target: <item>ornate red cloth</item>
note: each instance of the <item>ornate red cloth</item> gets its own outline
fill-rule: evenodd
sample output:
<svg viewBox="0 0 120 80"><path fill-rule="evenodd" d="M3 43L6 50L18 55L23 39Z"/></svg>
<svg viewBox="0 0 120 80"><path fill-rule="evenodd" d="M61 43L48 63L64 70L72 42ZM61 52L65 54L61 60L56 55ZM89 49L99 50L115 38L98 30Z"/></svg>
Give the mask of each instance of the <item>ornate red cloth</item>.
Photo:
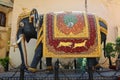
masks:
<svg viewBox="0 0 120 80"><path fill-rule="evenodd" d="M44 32L45 30L44 34L45 38L44 36L44 56L47 57L99 57L100 55L101 48L100 46L100 42L99 38L100 32L98 28L99 28L95 15L82 13L80 12L64 12L60 13L49 13L45 15Z"/></svg>

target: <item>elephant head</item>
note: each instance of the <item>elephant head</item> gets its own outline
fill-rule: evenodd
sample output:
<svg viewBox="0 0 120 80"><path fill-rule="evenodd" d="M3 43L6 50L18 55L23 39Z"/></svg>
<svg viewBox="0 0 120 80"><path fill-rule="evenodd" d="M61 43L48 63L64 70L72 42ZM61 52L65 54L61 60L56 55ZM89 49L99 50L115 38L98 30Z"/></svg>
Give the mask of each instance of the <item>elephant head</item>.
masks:
<svg viewBox="0 0 120 80"><path fill-rule="evenodd" d="M38 10L34 9L30 12L29 10L29 12L25 11L23 13L22 12L18 18L18 23L17 27L18 25L17 35L16 33L18 47L20 52L21 56L22 65L23 69L27 67L25 66L28 66L27 61L27 56L26 58L27 54L26 47L25 44L25 40L27 42L31 41L29 40L33 38L36 39L37 39L37 32L40 27L41 27L42 23L43 19L42 21L42 17L41 15L39 19L37 11Z"/></svg>
<svg viewBox="0 0 120 80"><path fill-rule="evenodd" d="M30 12L23 12L23 14L22 12L18 18L18 23L17 27L18 25L17 35L16 33L18 47L21 55L21 59L22 63L23 67L22 65L23 68L26 67L27 63L27 58L25 61L25 56L28 55L23 53L27 51L26 50L25 41L29 42L30 40L30 39L34 38L35 40L37 37L37 32L34 26L34 25L30 20Z"/></svg>
<svg viewBox="0 0 120 80"><path fill-rule="evenodd" d="M32 22L30 22L29 17L30 16L26 17L22 19L19 21L19 25L17 34L17 38L20 34L24 34L25 36L26 41L27 41L28 43L31 38L35 38L36 40L37 36L37 33L34 26ZM22 29L22 30L21 31L21 29Z"/></svg>

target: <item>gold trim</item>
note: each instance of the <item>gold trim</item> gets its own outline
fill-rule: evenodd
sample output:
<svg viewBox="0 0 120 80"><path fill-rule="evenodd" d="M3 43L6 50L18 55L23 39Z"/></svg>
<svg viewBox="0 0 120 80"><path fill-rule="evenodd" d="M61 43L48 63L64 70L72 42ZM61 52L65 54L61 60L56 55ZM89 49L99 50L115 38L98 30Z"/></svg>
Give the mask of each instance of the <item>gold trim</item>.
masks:
<svg viewBox="0 0 120 80"><path fill-rule="evenodd" d="M29 67L28 70L29 71L34 73L38 71L36 68Z"/></svg>
<svg viewBox="0 0 120 80"><path fill-rule="evenodd" d="M40 43L40 41L41 43L43 39L43 35L42 35L37 39L35 51L36 49Z"/></svg>
<svg viewBox="0 0 120 80"><path fill-rule="evenodd" d="M107 35L107 33L108 33L106 29L101 26L100 27L100 31Z"/></svg>
<svg viewBox="0 0 120 80"><path fill-rule="evenodd" d="M101 21L105 23L103 24L106 24L107 27L107 22L103 19L101 17L97 17L99 18L97 19Z"/></svg>
<svg viewBox="0 0 120 80"><path fill-rule="evenodd" d="M38 33L36 45L35 51L36 49L40 43L41 42L43 42L43 34L41 35L42 30L43 31L43 25L40 29L40 31Z"/></svg>
<svg viewBox="0 0 120 80"><path fill-rule="evenodd" d="M95 31L99 34L97 35L98 37L98 50L96 54L98 53L99 58L101 55L101 40L100 27L98 17L99 16L95 16L97 28L97 31Z"/></svg>
<svg viewBox="0 0 120 80"><path fill-rule="evenodd" d="M46 14L44 15L42 16L44 16L43 21L43 34L45 37L43 37L43 57L44 57L48 54L45 52L48 52L46 45Z"/></svg>
<svg viewBox="0 0 120 80"><path fill-rule="evenodd" d="M23 8L23 12L19 14L17 21L17 29L18 31L20 21L24 18L31 16L30 15L30 11L25 8Z"/></svg>
<svg viewBox="0 0 120 80"><path fill-rule="evenodd" d="M101 26L100 27L100 31L107 35L108 31L107 33L107 29L106 29ZM101 21L107 26L107 22L103 19L100 17L98 17L98 20Z"/></svg>

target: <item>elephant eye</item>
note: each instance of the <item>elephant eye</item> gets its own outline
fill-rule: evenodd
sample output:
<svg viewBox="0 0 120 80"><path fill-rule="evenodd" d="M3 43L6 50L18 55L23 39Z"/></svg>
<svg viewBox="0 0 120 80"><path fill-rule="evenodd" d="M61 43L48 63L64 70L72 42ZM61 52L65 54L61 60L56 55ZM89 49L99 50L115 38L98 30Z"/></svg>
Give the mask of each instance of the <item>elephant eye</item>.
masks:
<svg viewBox="0 0 120 80"><path fill-rule="evenodd" d="M18 24L22 27L24 27L24 23L22 22L21 22Z"/></svg>

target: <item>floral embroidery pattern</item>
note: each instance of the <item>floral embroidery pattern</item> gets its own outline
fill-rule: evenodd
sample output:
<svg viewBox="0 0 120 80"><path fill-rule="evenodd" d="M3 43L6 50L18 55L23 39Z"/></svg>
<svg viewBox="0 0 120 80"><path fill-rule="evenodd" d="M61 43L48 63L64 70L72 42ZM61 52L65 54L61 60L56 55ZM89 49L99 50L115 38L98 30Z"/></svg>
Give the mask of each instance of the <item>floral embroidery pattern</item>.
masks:
<svg viewBox="0 0 120 80"><path fill-rule="evenodd" d="M80 33L83 29L84 25L85 27L84 18L82 14L76 14L68 13L70 14L65 13L67 14L58 14L57 17L57 26L59 30L65 34L70 34L71 33L76 34Z"/></svg>

